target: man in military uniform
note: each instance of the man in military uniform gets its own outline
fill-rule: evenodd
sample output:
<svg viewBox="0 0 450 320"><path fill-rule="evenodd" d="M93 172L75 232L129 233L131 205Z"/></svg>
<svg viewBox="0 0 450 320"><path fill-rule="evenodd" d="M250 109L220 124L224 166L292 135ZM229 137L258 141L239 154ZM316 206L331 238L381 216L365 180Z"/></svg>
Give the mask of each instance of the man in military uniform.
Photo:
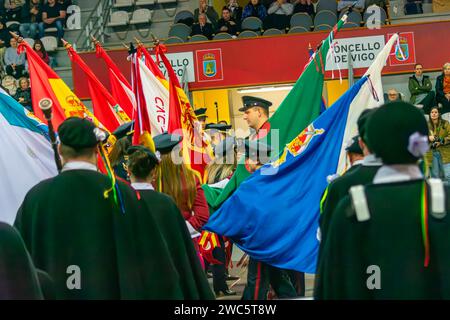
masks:
<svg viewBox="0 0 450 320"><path fill-rule="evenodd" d="M144 214L139 210L135 191L125 184L120 182L113 186L111 179L97 171L97 145L105 139L105 134L87 119L73 117L65 120L58 128L59 137L61 142L58 148L63 161L62 172L56 177L40 182L28 192L18 212L15 225L21 234L37 268L47 271L55 283L56 299L183 299L183 294L177 279L179 277L165 241L160 232L153 216Z"/></svg>
<svg viewBox="0 0 450 320"><path fill-rule="evenodd" d="M247 123L251 131L251 133L248 139L253 140L264 138L268 133L270 129L270 123L268 122L269 116L269 109L272 103L266 100L256 97L246 96L242 96L243 103L243 107L238 110L244 113L243 118Z"/></svg>
<svg viewBox="0 0 450 320"><path fill-rule="evenodd" d="M367 121L367 142L373 152L383 160L383 166L378 169L372 184L353 186L348 195L341 200L333 212L329 225L327 240L322 250L322 261L318 266L315 295L316 299L450 299L448 267L450 260L450 218L448 213L450 209L449 190L438 178L426 181L417 163L428 150L427 136L428 132L427 124L421 111L409 103L397 102L377 108Z"/></svg>
<svg viewBox="0 0 450 320"><path fill-rule="evenodd" d="M203 130L205 130L206 124L207 115L206 114L207 108L198 108L200 109L196 109L194 112L197 118L197 119L201 124L202 131Z"/></svg>

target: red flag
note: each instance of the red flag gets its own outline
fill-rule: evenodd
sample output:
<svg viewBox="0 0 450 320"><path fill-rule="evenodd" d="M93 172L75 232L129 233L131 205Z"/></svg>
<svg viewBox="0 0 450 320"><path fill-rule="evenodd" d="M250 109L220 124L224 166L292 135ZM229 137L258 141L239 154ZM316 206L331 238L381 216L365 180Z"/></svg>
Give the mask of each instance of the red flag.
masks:
<svg viewBox="0 0 450 320"><path fill-rule="evenodd" d="M139 44L137 48L137 53L139 58L144 57L145 59L145 63L146 65L154 75L160 79L166 80L165 79L164 75L161 71L158 66L154 61L147 49L145 48L143 44ZM158 55L155 56L158 58Z"/></svg>
<svg viewBox="0 0 450 320"><path fill-rule="evenodd" d="M134 95L133 90L130 84L124 75L123 75L118 67L112 60L106 52L98 41L95 41L97 57L103 59L107 66L108 70L112 96L117 100L115 101L120 101L120 104L123 110L127 115L130 119L133 118L136 107L136 100Z"/></svg>
<svg viewBox="0 0 450 320"><path fill-rule="evenodd" d="M169 91L170 95L169 102L169 119L168 132L171 133L181 131L183 136L183 155L185 162L199 177L203 182L204 172L206 166L212 158L212 150L208 141L203 138L203 134L200 123L197 119L195 114L185 93L181 87L178 79L169 61L165 55L166 49L163 45L158 44L155 49L157 54L162 60L167 70L169 78Z"/></svg>
<svg viewBox="0 0 450 320"><path fill-rule="evenodd" d="M94 114L107 129L112 132L121 124L130 121L130 119L122 109L117 101L99 81L92 71L76 52L71 45L64 41L64 44L68 53L68 55L72 62L77 64L83 71L87 77L93 106Z"/></svg>

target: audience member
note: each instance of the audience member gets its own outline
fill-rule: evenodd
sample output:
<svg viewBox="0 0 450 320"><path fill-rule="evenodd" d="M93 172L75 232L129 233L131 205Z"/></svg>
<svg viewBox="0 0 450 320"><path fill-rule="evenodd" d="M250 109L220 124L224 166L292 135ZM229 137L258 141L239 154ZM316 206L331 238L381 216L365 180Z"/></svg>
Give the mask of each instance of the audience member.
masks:
<svg viewBox="0 0 450 320"><path fill-rule="evenodd" d="M420 64L416 64L415 69L415 74L409 78L409 90L411 94L411 98L410 101L412 104L419 105L419 104L423 106L423 110L425 114L428 114L433 106L435 106L435 94L432 90L432 84L430 79L428 75L423 75L423 66Z"/></svg>
<svg viewBox="0 0 450 320"><path fill-rule="evenodd" d="M231 16L231 18L239 25L240 25L242 18L243 8L238 4L237 0L229 0L227 5L225 6L230 10Z"/></svg>
<svg viewBox="0 0 450 320"><path fill-rule="evenodd" d="M28 0L23 8L22 14L22 18L21 23L19 29L21 35L26 38L30 37L31 38L36 38L38 34L39 27L39 23L42 22L42 11L41 0Z"/></svg>
<svg viewBox="0 0 450 320"><path fill-rule="evenodd" d="M429 121L428 121L430 150L426 155L427 164L432 167L430 171L433 178L440 178L450 183L450 125L448 121L442 119L438 107L432 107L429 116Z"/></svg>
<svg viewBox="0 0 450 320"><path fill-rule="evenodd" d="M387 102L402 101L401 96L397 90L393 88L391 88L390 90L389 88L387 95L387 99L386 104Z"/></svg>
<svg viewBox="0 0 450 320"><path fill-rule="evenodd" d="M443 73L437 77L436 84L436 100L442 109L441 110L441 114L445 113L450 112L450 63L446 62L443 67Z"/></svg>
<svg viewBox="0 0 450 320"><path fill-rule="evenodd" d="M250 0L249 2L244 8L242 16L242 20L243 20L248 17L256 17L262 20L263 21L266 17L267 15L267 11L265 7L260 2L260 0Z"/></svg>
<svg viewBox="0 0 450 320"><path fill-rule="evenodd" d="M351 0L350 1L346 0L340 0L338 3L337 10L339 13L343 11L345 12L345 11L355 3L355 1ZM365 0L357 0L355 5L353 8L353 10L360 13L364 11L365 7Z"/></svg>
<svg viewBox="0 0 450 320"><path fill-rule="evenodd" d="M9 30L6 26L6 22L1 20L0 21L0 55L1 61L0 63L3 64L4 56L6 48L9 46L11 37Z"/></svg>
<svg viewBox="0 0 450 320"><path fill-rule="evenodd" d="M27 77L23 77L19 79L19 87L16 91L16 93L14 97L22 106L28 110L28 111L33 112L31 96L31 89L29 85L29 81Z"/></svg>
<svg viewBox="0 0 450 320"><path fill-rule="evenodd" d="M231 18L231 13L229 8L225 6L222 10L222 18L218 20L217 32L215 33L224 32L228 33L232 35L237 35L238 31L239 31L239 27L232 17Z"/></svg>
<svg viewBox="0 0 450 320"><path fill-rule="evenodd" d="M50 58L44 47L42 42L40 39L36 39L34 44L33 47L34 51L37 52L37 53L42 60L48 64L50 64Z"/></svg>
<svg viewBox="0 0 450 320"><path fill-rule="evenodd" d="M44 37L45 33L45 29L49 28L56 27L57 31L57 36L59 44L64 35L64 20L67 13L62 9L61 5L54 0L48 0L48 2L43 6L42 11L42 22L39 23L39 38Z"/></svg>
<svg viewBox="0 0 450 320"><path fill-rule="evenodd" d="M17 51L18 44L16 38L10 38L10 47L6 49L5 53L4 60L6 67L6 73L13 76L17 79L25 75L25 53L18 54Z"/></svg>
<svg viewBox="0 0 450 320"><path fill-rule="evenodd" d="M290 25L290 18L292 14L294 9L293 5L285 0L275 0L267 11L268 15L265 21L266 29L272 28L276 28L282 30L287 29Z"/></svg>
<svg viewBox="0 0 450 320"><path fill-rule="evenodd" d="M310 16L314 16L315 12L315 9L313 4L311 0L295 0L291 3L295 6L294 7L293 13L306 13L310 15Z"/></svg>
<svg viewBox="0 0 450 320"><path fill-rule="evenodd" d="M208 6L207 4L207 0L199 0L199 8L195 9L194 12L194 21L196 22L200 22L199 19L200 15L203 14L205 15L208 21L212 24L214 30L216 28L217 22L219 18L218 14L212 6Z"/></svg>
<svg viewBox="0 0 450 320"><path fill-rule="evenodd" d="M6 15L9 21L21 21L22 6L25 4L25 0L5 0L4 5L6 11Z"/></svg>
<svg viewBox="0 0 450 320"><path fill-rule="evenodd" d="M193 24L192 29L191 36L200 34L205 36L209 39L212 39L213 33L213 26L211 23L207 22L207 18L206 14L202 13L198 16L198 23Z"/></svg>

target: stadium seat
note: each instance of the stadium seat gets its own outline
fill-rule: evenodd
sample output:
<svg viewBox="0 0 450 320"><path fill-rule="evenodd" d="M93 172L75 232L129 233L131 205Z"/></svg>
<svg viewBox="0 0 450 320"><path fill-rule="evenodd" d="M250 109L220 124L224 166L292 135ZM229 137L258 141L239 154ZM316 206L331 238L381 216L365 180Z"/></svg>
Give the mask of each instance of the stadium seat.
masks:
<svg viewBox="0 0 450 320"><path fill-rule="evenodd" d="M386 23L387 15L384 9L375 5L372 5L367 8L363 16L363 20L365 24L365 26L368 22L370 26L377 23L383 25ZM379 16L378 14L379 11Z"/></svg>
<svg viewBox="0 0 450 320"><path fill-rule="evenodd" d="M195 35L190 38L189 38L188 42L196 42L205 41L209 41L209 40L206 36L202 35Z"/></svg>
<svg viewBox="0 0 450 320"><path fill-rule="evenodd" d="M257 37L260 35L254 31L250 30L246 30L242 32L238 35L238 38L248 38Z"/></svg>
<svg viewBox="0 0 450 320"><path fill-rule="evenodd" d="M58 46L57 38L53 36L45 36L40 39L42 42L44 47L47 52L52 52L56 50Z"/></svg>
<svg viewBox="0 0 450 320"><path fill-rule="evenodd" d="M290 28L300 26L310 30L313 23L311 16L306 13L302 13L297 13L293 15L292 16L290 20Z"/></svg>
<svg viewBox="0 0 450 320"><path fill-rule="evenodd" d="M305 33L310 31L311 30L304 28L306 27L299 26L295 26L297 27L290 28L290 31L289 29L288 34L301 33Z"/></svg>
<svg viewBox="0 0 450 320"><path fill-rule="evenodd" d="M162 4L171 3L175 3L178 1L176 0L156 0L158 2L156 3Z"/></svg>
<svg viewBox="0 0 450 320"><path fill-rule="evenodd" d="M314 20L314 25L315 27L320 25L325 24L334 26L335 25L337 21L337 17L336 14L331 11L327 10L325 10L320 12L316 15L316 16Z"/></svg>
<svg viewBox="0 0 450 320"><path fill-rule="evenodd" d="M266 30L263 34L264 36L268 36L279 35L284 34L284 32L278 29L273 28Z"/></svg>
<svg viewBox="0 0 450 320"><path fill-rule="evenodd" d="M360 27L360 24L359 24L352 22L346 22L342 27L343 29L352 28Z"/></svg>
<svg viewBox="0 0 450 320"><path fill-rule="evenodd" d="M165 40L164 43L165 44L174 44L182 43L186 42L182 39L176 36L171 36Z"/></svg>
<svg viewBox="0 0 450 320"><path fill-rule="evenodd" d="M129 23L131 25L141 25L146 24L148 29L151 19L151 12L149 9L143 8L142 9L138 9L133 12L132 17Z"/></svg>
<svg viewBox="0 0 450 320"><path fill-rule="evenodd" d="M316 26L315 25L314 31L328 31L332 29L332 26L327 24L321 24Z"/></svg>
<svg viewBox="0 0 450 320"><path fill-rule="evenodd" d="M136 6L145 7L154 5L156 1L154 0L137 0L135 4Z"/></svg>
<svg viewBox="0 0 450 320"><path fill-rule="evenodd" d="M337 2L334 0L320 0L318 4L317 3L316 12L318 13L324 10L328 10L336 14L337 14Z"/></svg>
<svg viewBox="0 0 450 320"><path fill-rule="evenodd" d="M359 25L360 25L362 21L362 17L360 13L355 11L353 11L348 14L347 23L355 23ZM339 16L339 19L341 19L345 12L341 12Z"/></svg>
<svg viewBox="0 0 450 320"><path fill-rule="evenodd" d="M241 29L245 31L246 30L250 30L255 32L259 35L261 34L261 30L263 25L263 23L259 18L255 17L248 17L244 19L241 24Z"/></svg>
<svg viewBox="0 0 450 320"><path fill-rule="evenodd" d="M115 11L117 12L113 12L110 17L110 22L106 25L109 27L118 27L127 26L129 22L129 16L128 12L124 11Z"/></svg>
<svg viewBox="0 0 450 320"><path fill-rule="evenodd" d="M179 23L183 23L191 27L194 22L194 14L190 11L186 10L182 10L176 14L174 20L174 24Z"/></svg>
<svg viewBox="0 0 450 320"><path fill-rule="evenodd" d="M233 37L228 33L223 32L216 34L213 38L213 40L222 40L233 39Z"/></svg>
<svg viewBox="0 0 450 320"><path fill-rule="evenodd" d="M16 21L7 21L6 24L6 26L10 31L17 32L19 31L20 22Z"/></svg>
<svg viewBox="0 0 450 320"><path fill-rule="evenodd" d="M182 23L179 23L172 25L169 30L168 36L170 37L175 36L180 38L184 41L186 41L190 35L192 30L191 29L190 27Z"/></svg>
<svg viewBox="0 0 450 320"><path fill-rule="evenodd" d="M35 40L31 38L24 38L24 39L32 48L34 45Z"/></svg>
<svg viewBox="0 0 450 320"><path fill-rule="evenodd" d="M115 0L113 6L113 8L122 9L129 8L133 6L134 4L134 0Z"/></svg>

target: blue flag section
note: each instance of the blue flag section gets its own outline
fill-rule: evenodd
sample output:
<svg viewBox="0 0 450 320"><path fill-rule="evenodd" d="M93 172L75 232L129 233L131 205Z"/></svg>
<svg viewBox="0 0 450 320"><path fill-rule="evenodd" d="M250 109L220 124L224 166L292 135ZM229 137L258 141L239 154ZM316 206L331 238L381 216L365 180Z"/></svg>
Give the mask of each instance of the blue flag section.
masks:
<svg viewBox="0 0 450 320"><path fill-rule="evenodd" d="M323 113L287 146L278 159L262 167L240 185L236 191L209 220L204 229L229 237L244 251L257 260L281 268L315 274L319 242L317 237L320 199L327 185L326 177L336 172L350 105L362 86L367 81L367 77L363 77L336 102Z"/></svg>

